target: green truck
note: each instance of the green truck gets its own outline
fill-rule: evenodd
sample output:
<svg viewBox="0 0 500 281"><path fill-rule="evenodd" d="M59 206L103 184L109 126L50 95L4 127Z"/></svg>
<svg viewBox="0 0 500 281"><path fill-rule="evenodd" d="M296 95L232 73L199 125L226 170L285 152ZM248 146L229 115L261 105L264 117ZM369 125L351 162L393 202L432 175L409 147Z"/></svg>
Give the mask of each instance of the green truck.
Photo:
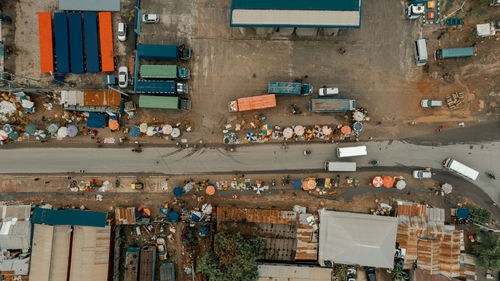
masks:
<svg viewBox="0 0 500 281"><path fill-rule="evenodd" d="M190 70L186 68L179 67L175 65L140 65L140 74L141 78L146 79L150 78L155 79L181 79L185 80L190 79Z"/></svg>
<svg viewBox="0 0 500 281"><path fill-rule="evenodd" d="M140 95L139 100L139 108L154 109L166 109L179 110L177 109L186 110L191 110L191 101L188 99L180 98L176 96L160 96L144 95Z"/></svg>

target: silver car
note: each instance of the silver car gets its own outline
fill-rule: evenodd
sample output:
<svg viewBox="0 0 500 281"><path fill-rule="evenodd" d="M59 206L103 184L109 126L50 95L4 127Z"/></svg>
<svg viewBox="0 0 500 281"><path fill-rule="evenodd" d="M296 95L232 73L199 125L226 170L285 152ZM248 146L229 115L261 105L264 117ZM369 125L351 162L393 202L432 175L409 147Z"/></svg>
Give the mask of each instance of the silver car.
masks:
<svg viewBox="0 0 500 281"><path fill-rule="evenodd" d="M123 66L119 68L118 79L118 83L120 88L127 88L128 86L128 68L125 66Z"/></svg>
<svg viewBox="0 0 500 281"><path fill-rule="evenodd" d="M413 178L418 179L430 179L432 177L432 173L430 171L424 170L415 170L412 172Z"/></svg>
<svg viewBox="0 0 500 281"><path fill-rule="evenodd" d="M142 22L147 23L158 23L159 21L159 16L156 14L144 14L142 18Z"/></svg>
<svg viewBox="0 0 500 281"><path fill-rule="evenodd" d="M424 108L437 108L442 107L443 103L441 100L437 100L423 99L421 102L421 107Z"/></svg>

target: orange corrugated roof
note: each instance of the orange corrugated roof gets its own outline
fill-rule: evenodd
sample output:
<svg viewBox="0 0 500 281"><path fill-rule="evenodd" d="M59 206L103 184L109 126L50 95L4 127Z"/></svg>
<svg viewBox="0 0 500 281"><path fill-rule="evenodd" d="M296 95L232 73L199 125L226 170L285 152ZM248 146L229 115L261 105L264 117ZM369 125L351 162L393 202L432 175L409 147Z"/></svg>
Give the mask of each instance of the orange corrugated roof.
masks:
<svg viewBox="0 0 500 281"><path fill-rule="evenodd" d="M120 93L112 91L84 91L84 105L87 106L103 106L118 107L120 104Z"/></svg>
<svg viewBox="0 0 500 281"><path fill-rule="evenodd" d="M238 110L240 111L244 111L260 109L276 107L276 99L274 94L270 94L268 95L264 95L237 99L238 106Z"/></svg>
<svg viewBox="0 0 500 281"><path fill-rule="evenodd" d="M113 44L112 27L111 12L99 12L98 17L99 15L99 29L101 52L101 68L103 72L113 71L115 70L114 65L114 53Z"/></svg>
<svg viewBox="0 0 500 281"><path fill-rule="evenodd" d="M40 55L40 59L41 73L47 73L54 72L53 50L52 21L52 17L50 12L38 12L39 30L39 37Z"/></svg>

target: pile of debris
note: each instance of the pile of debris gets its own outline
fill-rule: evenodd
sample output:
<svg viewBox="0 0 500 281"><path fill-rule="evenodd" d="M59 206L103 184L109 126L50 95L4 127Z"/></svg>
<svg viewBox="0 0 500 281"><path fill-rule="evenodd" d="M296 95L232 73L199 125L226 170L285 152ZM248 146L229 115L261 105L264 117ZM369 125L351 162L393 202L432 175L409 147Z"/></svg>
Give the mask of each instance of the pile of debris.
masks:
<svg viewBox="0 0 500 281"><path fill-rule="evenodd" d="M459 108L457 107L461 104L464 98L464 97L463 93L453 93L453 94L446 97L446 103L448 107L448 108L453 109Z"/></svg>
<svg viewBox="0 0 500 281"><path fill-rule="evenodd" d="M3 122L15 123L21 119L27 113L34 113L34 104L31 100L31 97L27 96L24 92L19 92L14 94L1 93L0 98L0 121Z"/></svg>

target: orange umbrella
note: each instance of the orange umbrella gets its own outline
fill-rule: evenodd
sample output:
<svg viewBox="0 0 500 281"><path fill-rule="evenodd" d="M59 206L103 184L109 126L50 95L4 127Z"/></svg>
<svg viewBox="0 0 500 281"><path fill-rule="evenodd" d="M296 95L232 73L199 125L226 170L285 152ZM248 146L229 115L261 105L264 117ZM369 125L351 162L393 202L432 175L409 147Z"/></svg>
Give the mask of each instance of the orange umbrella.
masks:
<svg viewBox="0 0 500 281"><path fill-rule="evenodd" d="M351 128L348 126L344 126L341 128L341 132L345 135L350 135L351 133Z"/></svg>
<svg viewBox="0 0 500 281"><path fill-rule="evenodd" d="M206 194L209 195L213 195L215 192L215 187L210 185L206 188Z"/></svg>
<svg viewBox="0 0 500 281"><path fill-rule="evenodd" d="M383 183L382 177L378 176L374 178L373 177L372 183L374 187L380 187L384 184Z"/></svg>
<svg viewBox="0 0 500 281"><path fill-rule="evenodd" d="M117 120L109 120L109 128L112 130L117 130L119 128L119 124Z"/></svg>
<svg viewBox="0 0 500 281"><path fill-rule="evenodd" d="M393 187L394 183L394 179L393 178L389 176L385 176L383 179L383 183L384 187L389 188Z"/></svg>

